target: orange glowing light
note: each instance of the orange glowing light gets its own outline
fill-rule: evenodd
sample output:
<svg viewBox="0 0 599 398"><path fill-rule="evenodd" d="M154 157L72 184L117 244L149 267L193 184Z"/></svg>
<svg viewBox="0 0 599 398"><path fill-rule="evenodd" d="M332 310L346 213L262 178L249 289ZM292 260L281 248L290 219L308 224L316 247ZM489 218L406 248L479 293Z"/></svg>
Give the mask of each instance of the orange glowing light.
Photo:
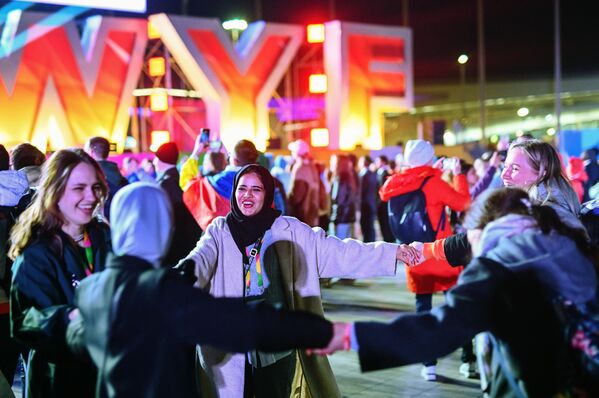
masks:
<svg viewBox="0 0 599 398"><path fill-rule="evenodd" d="M151 141L150 150L154 152L158 149L161 145L170 141L170 132L165 130L155 130L151 132Z"/></svg>
<svg viewBox="0 0 599 398"><path fill-rule="evenodd" d="M309 93L327 93L327 76L324 74L313 74L309 76Z"/></svg>
<svg viewBox="0 0 599 398"><path fill-rule="evenodd" d="M313 128L310 132L311 146L316 147L329 147L329 132L327 128Z"/></svg>
<svg viewBox="0 0 599 398"><path fill-rule="evenodd" d="M165 57L153 57L149 59L148 63L149 75L153 77L160 77L165 75L166 67Z"/></svg>
<svg viewBox="0 0 599 398"><path fill-rule="evenodd" d="M147 27L147 31L148 39L152 40L161 38L160 37L160 34L153 24L149 21L148 20Z"/></svg>
<svg viewBox="0 0 599 398"><path fill-rule="evenodd" d="M155 112L165 111L169 108L168 101L168 97L166 91L162 91L158 92L150 94L150 109Z"/></svg>
<svg viewBox="0 0 599 398"><path fill-rule="evenodd" d="M308 43L323 43L325 40L325 28L324 24L311 24L307 26L307 39Z"/></svg>

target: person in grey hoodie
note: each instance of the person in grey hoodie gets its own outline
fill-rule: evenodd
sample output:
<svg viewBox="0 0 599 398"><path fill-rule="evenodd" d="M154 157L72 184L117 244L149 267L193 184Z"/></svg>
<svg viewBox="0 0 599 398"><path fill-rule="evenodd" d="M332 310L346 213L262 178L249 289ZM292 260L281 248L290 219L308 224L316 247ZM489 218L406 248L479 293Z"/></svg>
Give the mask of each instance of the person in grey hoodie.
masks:
<svg viewBox="0 0 599 398"><path fill-rule="evenodd" d="M561 368L565 360L564 335L553 308L553 302L558 296L577 304L585 304L595 298L597 281L596 268L599 264L599 253L596 247L591 245L582 230L569 227L557 217L552 207L533 205L525 191L515 188L505 188L493 192L484 202L478 219L472 220L482 232L478 237L471 233L474 258L461 274L457 285L447 293L446 304L425 313L403 314L389 324L374 322L336 323L335 336L327 349L314 351L327 354L350 346L358 351L362 372L410 364L449 354L477 333L488 331L494 338L491 380L487 393L492 397L553 397L569 388L569 374Z"/></svg>
<svg viewBox="0 0 599 398"><path fill-rule="evenodd" d="M170 202L164 191L154 184L137 182L119 190L112 204L113 223L111 227L114 255L108 261L106 270L83 280L77 291L75 301L81 315L68 325L67 340L74 351L81 353L87 350L98 369L97 398L118 397L134 398L171 397L186 398L199 397L195 368L195 345L201 343L236 352L243 352L253 349L276 351L327 345L332 335L332 325L319 316L301 312L277 311L271 307L246 305L242 299L215 298L204 291L193 287L195 278L180 274L177 270L160 266L168 248L173 228L173 217Z"/></svg>

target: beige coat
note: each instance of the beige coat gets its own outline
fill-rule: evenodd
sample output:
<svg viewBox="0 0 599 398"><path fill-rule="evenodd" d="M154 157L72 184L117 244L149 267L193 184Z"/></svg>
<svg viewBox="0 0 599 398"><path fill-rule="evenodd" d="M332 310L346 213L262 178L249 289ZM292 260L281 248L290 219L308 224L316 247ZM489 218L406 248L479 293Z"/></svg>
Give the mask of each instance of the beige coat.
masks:
<svg viewBox="0 0 599 398"><path fill-rule="evenodd" d="M306 310L323 316L319 278L343 277L358 278L395 275L397 244L379 242L366 244L352 239L341 240L332 236L327 236L321 228L312 228L293 217L278 217L271 228L272 238L279 261L289 308ZM192 259L196 265L197 286L204 288L217 297L241 297L243 293L242 257L234 242L224 217L219 217L213 221L187 259ZM242 395L244 384L244 373L245 359L243 354L230 354L208 347L201 347L201 365L206 374L201 375L203 394L224 398L236 398ZM298 397L341 397L326 357L308 357L301 352L298 359L302 366L296 372L294 392Z"/></svg>

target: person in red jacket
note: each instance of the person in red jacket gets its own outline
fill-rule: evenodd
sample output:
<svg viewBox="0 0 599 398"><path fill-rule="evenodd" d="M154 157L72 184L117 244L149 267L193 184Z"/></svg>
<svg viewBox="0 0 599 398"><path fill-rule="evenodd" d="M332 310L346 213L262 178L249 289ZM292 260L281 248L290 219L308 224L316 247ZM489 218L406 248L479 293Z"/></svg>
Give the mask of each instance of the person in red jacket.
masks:
<svg viewBox="0 0 599 398"><path fill-rule="evenodd" d="M461 165L457 158L445 163L451 166L453 174L453 186L442 180L442 170L438 167L433 167L434 149L428 141L419 139L408 141L405 148L404 157L407 169L400 173L392 175L379 190L379 194L382 201L387 202L393 197L407 193L418 189L426 177L431 177L422 188L426 201L426 208L432 227L437 228L436 239L451 236L453 232L447 218L445 222L440 222L446 206L456 211L463 211L470 205L470 197L468 184L466 176L461 173ZM462 267L452 267L444 260L429 259L417 267L406 267L408 289L416 294L416 312L423 312L432 309L432 294L436 292L445 292L455 284ZM436 360L424 364L421 374L426 380L436 380ZM471 346L462 353L462 361L465 365L463 374L467 374L470 362L475 373L474 359ZM443 162L438 162L434 166L439 166Z"/></svg>

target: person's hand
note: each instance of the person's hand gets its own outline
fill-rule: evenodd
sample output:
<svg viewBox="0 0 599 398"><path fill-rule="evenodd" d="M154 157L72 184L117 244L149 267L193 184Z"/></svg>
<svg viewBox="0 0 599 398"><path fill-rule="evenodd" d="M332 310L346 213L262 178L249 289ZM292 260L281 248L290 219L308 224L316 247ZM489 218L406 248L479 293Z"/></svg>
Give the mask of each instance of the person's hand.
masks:
<svg viewBox="0 0 599 398"><path fill-rule="evenodd" d="M200 134L195 138L194 148L191 154L192 158L198 159L201 153L207 152L209 147L206 143L201 142L201 134Z"/></svg>
<svg viewBox="0 0 599 398"><path fill-rule="evenodd" d="M329 355L341 350L349 350L350 346L349 337L349 331L351 327L351 324L342 322L335 322L333 325L333 335L327 347L318 349L310 349L306 350L308 355L316 354L317 355Z"/></svg>
<svg viewBox="0 0 599 398"><path fill-rule="evenodd" d="M411 247L417 251L417 256L414 262L415 263L409 264L413 266L420 264L426 260L423 253L424 248L424 244L421 242L416 241L409 244L410 248Z"/></svg>
<svg viewBox="0 0 599 398"><path fill-rule="evenodd" d="M418 264L419 262L418 260L420 256L418 250L415 248L405 244L400 244L397 249L396 259L404 263L409 265Z"/></svg>
<svg viewBox="0 0 599 398"><path fill-rule="evenodd" d="M440 157L433 165L432 167L440 170L444 170L443 169L444 162L446 158L444 157Z"/></svg>
<svg viewBox="0 0 599 398"><path fill-rule="evenodd" d="M489 161L489 165L494 167L497 169L499 166L501 162L501 159L498 152L496 150L491 157Z"/></svg>
<svg viewBox="0 0 599 398"><path fill-rule="evenodd" d="M457 157L452 157L451 160L451 171L454 176L461 174L462 167L461 166L461 162L459 158Z"/></svg>
<svg viewBox="0 0 599 398"><path fill-rule="evenodd" d="M482 234L482 229L470 229L468 230L467 231L467 237L469 244L470 242L471 250L474 257L474 253L478 251L478 247L480 242L480 238Z"/></svg>
<svg viewBox="0 0 599 398"><path fill-rule="evenodd" d="M69 321L72 321L80 315L78 308L75 308L75 309L71 311L68 313L68 317Z"/></svg>

